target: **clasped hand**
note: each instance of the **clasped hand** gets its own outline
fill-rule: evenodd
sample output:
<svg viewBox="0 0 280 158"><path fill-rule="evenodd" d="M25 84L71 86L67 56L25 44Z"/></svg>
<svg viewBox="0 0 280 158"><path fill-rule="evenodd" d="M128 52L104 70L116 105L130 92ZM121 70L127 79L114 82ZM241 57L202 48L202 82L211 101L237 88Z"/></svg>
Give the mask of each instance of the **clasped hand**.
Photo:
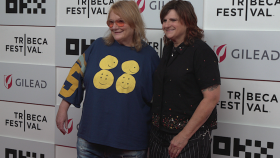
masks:
<svg viewBox="0 0 280 158"><path fill-rule="evenodd" d="M170 158L175 158L181 153L182 149L186 146L188 142L188 138L187 138L180 133L177 135L171 140L170 145L168 149L168 152L170 156Z"/></svg>

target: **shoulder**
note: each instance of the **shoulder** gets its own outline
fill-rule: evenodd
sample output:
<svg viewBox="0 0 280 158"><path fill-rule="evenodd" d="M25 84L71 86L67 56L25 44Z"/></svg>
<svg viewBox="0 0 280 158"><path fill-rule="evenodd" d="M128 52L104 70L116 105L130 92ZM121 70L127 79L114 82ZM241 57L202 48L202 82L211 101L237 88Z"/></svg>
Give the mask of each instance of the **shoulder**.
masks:
<svg viewBox="0 0 280 158"><path fill-rule="evenodd" d="M193 45L196 49L201 51L202 49L205 53L205 51L209 52L213 52L213 51L208 44L200 39L199 39L195 40L195 41Z"/></svg>
<svg viewBox="0 0 280 158"><path fill-rule="evenodd" d="M199 39L200 40L196 40L194 44L193 45L193 46L195 50L195 55L209 56L216 57L216 55L210 46L205 42Z"/></svg>
<svg viewBox="0 0 280 158"><path fill-rule="evenodd" d="M142 53L153 58L156 57L158 58L158 54L155 50L154 48L153 48L145 42L142 42L142 50L141 48L140 53Z"/></svg>
<svg viewBox="0 0 280 158"><path fill-rule="evenodd" d="M100 37L96 39L93 43L104 44L105 46L105 42L103 38L104 37Z"/></svg>

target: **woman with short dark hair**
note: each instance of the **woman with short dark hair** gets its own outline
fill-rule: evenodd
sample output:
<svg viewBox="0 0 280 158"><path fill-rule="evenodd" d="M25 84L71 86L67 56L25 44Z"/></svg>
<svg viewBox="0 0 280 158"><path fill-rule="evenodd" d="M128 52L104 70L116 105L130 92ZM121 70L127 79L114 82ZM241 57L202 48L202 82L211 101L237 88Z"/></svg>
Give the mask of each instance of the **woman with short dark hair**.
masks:
<svg viewBox="0 0 280 158"><path fill-rule="evenodd" d="M217 58L214 52L206 43L201 40L203 36L203 30L197 26L197 18L192 5L190 2L181 0L172 0L165 5L162 9L160 16L163 30L165 34L164 38L165 44L161 61L154 75L154 90L152 112L152 127L150 139L150 152L149 156L152 158L166 158L170 156L172 158L207 158L211 142L211 131L217 128L217 118L216 105L219 100L220 92L220 77Z"/></svg>

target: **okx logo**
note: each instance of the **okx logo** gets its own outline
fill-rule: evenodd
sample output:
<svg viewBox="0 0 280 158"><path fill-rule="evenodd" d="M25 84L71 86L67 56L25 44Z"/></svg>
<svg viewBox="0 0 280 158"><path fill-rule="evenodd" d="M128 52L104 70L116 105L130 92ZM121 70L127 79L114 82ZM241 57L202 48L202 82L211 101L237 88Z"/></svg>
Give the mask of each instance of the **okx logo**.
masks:
<svg viewBox="0 0 280 158"><path fill-rule="evenodd" d="M12 85L12 74L10 75L4 75L4 86L8 89L10 89Z"/></svg>
<svg viewBox="0 0 280 158"><path fill-rule="evenodd" d="M228 156L232 156L230 155L233 154L233 157L242 157L244 158L240 153L243 152L245 153L245 158L258 158L264 157L269 158L273 158L273 155L270 155L269 152L271 150L274 148L274 143L272 142L263 142L258 140L254 140L246 139L245 141L238 138L233 138L233 146L230 145L232 145L231 140L232 142L232 138L231 137L213 136L213 154ZM254 152L250 152L250 148L251 150L253 148L258 148L259 153Z"/></svg>
<svg viewBox="0 0 280 158"><path fill-rule="evenodd" d="M21 150L12 149L8 148L5 148L5 158L10 158L10 154L12 158L45 158L45 155L44 154L40 154L40 156L37 156L37 153L28 151L24 152Z"/></svg>
<svg viewBox="0 0 280 158"><path fill-rule="evenodd" d="M46 14L46 8L43 8L43 4L46 3L46 0L25 0L25 3L24 0L6 0L6 13L13 13L11 14L17 13L24 14L22 13L33 14Z"/></svg>
<svg viewBox="0 0 280 158"><path fill-rule="evenodd" d="M219 63L223 62L225 60L226 56L226 50L227 48L225 43L224 45L218 46L215 45L213 49L216 54L218 58Z"/></svg>
<svg viewBox="0 0 280 158"><path fill-rule="evenodd" d="M67 38L66 41L66 55L79 55L85 52L85 51L90 45L91 44L95 41L95 39L91 39L89 45L86 44L86 39L73 39Z"/></svg>
<svg viewBox="0 0 280 158"><path fill-rule="evenodd" d="M145 0L135 0L135 1L139 7L140 11L141 14L145 9Z"/></svg>

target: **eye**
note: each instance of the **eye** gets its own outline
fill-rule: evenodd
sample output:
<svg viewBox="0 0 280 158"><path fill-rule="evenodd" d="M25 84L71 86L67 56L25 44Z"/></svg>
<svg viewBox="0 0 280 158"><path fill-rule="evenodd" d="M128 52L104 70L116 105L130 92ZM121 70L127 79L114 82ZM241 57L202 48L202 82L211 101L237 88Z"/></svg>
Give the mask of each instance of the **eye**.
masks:
<svg viewBox="0 0 280 158"><path fill-rule="evenodd" d="M120 23L125 23L124 20L116 20Z"/></svg>

